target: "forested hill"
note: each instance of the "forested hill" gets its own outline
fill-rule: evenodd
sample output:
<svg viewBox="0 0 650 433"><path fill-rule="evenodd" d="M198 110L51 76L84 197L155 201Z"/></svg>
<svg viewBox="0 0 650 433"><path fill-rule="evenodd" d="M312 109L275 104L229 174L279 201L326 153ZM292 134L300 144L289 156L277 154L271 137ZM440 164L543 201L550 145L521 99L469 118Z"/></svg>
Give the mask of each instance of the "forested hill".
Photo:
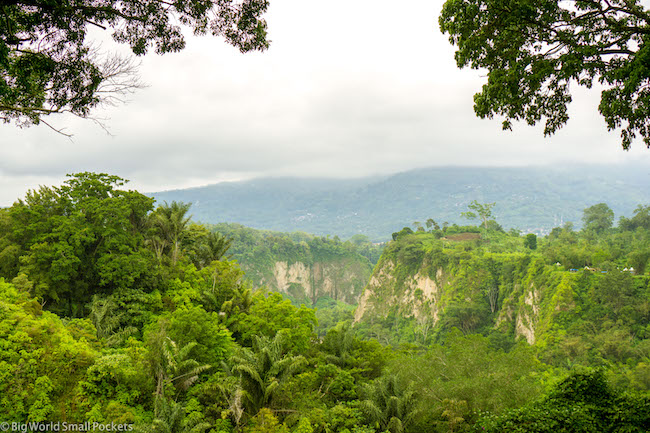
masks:
<svg viewBox="0 0 650 433"><path fill-rule="evenodd" d="M332 238L320 237L301 232L285 233L253 229L236 224L221 223L209 226L209 230L218 232L231 240L228 252L230 257L238 262L255 289L263 287L282 293L298 305L303 304L311 306L323 298L355 304L370 276L373 268L380 256L384 245L374 245L365 237L360 235L354 236L350 241L342 242L336 235Z"/></svg>
<svg viewBox="0 0 650 433"><path fill-rule="evenodd" d="M616 166L486 168L474 167L445 167L414 170L393 175L369 177L351 180L279 178L270 178L221 183L203 187L154 193L150 194L160 202L182 201L191 202L194 219L205 223L234 222L256 228L284 231L304 231L319 235L336 234L344 238L363 233L375 241L384 240L408 223L433 218L439 223L467 223L459 216L471 201L497 202L493 212L497 221L505 228L514 228L542 233L571 220L579 228L583 209L596 203L605 202L613 209L617 217L631 214L638 204L650 202L650 171L640 166Z"/></svg>

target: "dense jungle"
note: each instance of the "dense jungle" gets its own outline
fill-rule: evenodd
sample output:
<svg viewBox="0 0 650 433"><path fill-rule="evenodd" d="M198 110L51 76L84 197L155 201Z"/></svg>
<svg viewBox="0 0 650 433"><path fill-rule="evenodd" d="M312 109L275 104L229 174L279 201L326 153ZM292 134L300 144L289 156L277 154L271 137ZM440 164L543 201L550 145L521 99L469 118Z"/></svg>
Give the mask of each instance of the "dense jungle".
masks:
<svg viewBox="0 0 650 433"><path fill-rule="evenodd" d="M439 225L433 217L392 234L392 241L376 246L360 235L349 239L260 231L232 224L204 226L191 222L189 205L177 202L158 204L140 192L123 189L126 180L106 174L78 173L61 185L33 190L0 213L0 403L3 423L88 422L123 424L146 432L340 432L642 432L650 429L650 206L639 205L634 214L614 222L614 214L604 202L585 209L579 232L569 222L544 237L504 229L490 217L490 205L473 202L465 216L476 219L479 226ZM365 282L345 277L345 272L361 274Z"/></svg>

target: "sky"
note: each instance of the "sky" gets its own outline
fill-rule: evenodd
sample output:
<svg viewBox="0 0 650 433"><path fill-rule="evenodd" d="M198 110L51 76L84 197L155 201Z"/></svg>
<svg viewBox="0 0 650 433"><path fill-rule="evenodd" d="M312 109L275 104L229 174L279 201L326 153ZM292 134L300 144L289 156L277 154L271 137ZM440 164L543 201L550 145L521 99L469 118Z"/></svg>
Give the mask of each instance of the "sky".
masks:
<svg viewBox="0 0 650 433"><path fill-rule="evenodd" d="M355 177L398 172L421 167L453 165L492 166L650 162L650 151L637 141L630 152L622 151L618 132L610 133L597 110L599 91L576 88L568 125L551 137L543 137L542 128L514 123L514 132L502 132L500 119L484 120L475 117L472 98L486 80L485 71L456 68L453 48L439 30L437 20L443 1L404 0L398 3L385 0L332 0L325 2L306 0L273 0L266 16L271 46L267 51L244 54L215 37L189 37L183 52L161 56L150 54L140 58L140 78L148 86L131 95L127 104L95 111L110 133L91 121L70 117L48 117L48 122L74 135L69 139L44 126L21 129L12 124L0 125L0 206L8 206L29 189L62 183L67 173L91 171L115 174L130 180L129 188L147 192L197 186L228 180L240 180L263 176ZM128 52L105 35L97 35L104 51Z"/></svg>

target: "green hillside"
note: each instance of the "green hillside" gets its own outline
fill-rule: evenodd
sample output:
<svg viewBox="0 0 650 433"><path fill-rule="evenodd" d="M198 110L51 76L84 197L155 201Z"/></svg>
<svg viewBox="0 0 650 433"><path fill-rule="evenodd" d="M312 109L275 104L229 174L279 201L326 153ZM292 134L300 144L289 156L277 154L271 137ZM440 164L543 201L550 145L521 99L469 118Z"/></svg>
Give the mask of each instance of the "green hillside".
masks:
<svg viewBox="0 0 650 433"><path fill-rule="evenodd" d="M650 206L640 206L613 228L614 212L601 203L585 212L585 227L577 232L568 223L543 238L500 229L493 221L482 227L455 225L395 231L367 280L356 311L327 295L316 300L315 308L294 304L278 293L254 289L251 280L265 275L265 262L305 268L332 263L344 269L369 272L378 250L361 236L345 242L302 233L284 234L258 231L235 225L202 226L189 220L190 206L175 202L154 206L153 199L122 188L124 181L116 176L79 172L60 186L40 188L0 212L0 424L26 431L60 431L90 423L96 430L162 433L417 433L496 432L540 433L647 432L650 428ZM258 266L249 279L229 253Z"/></svg>
<svg viewBox="0 0 650 433"><path fill-rule="evenodd" d="M612 362L624 362L634 351L633 346L650 347L650 207L639 207L632 219L624 218L619 229L598 226L602 220L594 217L586 229L576 232L569 226L554 229L548 237L536 239L535 235L522 236L497 230L480 231L475 227L456 227L462 234L451 234L450 230L413 233L409 228L399 232L386 247L360 300L354 319L367 335L393 342L439 342L454 327L466 334L480 333L507 347L522 339L541 349L547 362L584 360L588 365L604 356ZM593 338L602 339L605 334L631 343L622 353L610 346L607 355Z"/></svg>
<svg viewBox="0 0 650 433"><path fill-rule="evenodd" d="M229 224L223 223L210 226L211 230L221 233L233 241L229 250L232 259L237 261L255 288L266 287L271 290L281 292L298 304L315 305L319 299L326 298L351 304L355 304L372 271L381 253L382 246L374 245L362 236L358 235L343 243L338 237L330 238L320 237L304 233L286 233L251 229L238 224Z"/></svg>
<svg viewBox="0 0 650 433"><path fill-rule="evenodd" d="M393 175L347 180L278 178L222 183L199 188L152 193L158 202L182 201L192 203L192 213L195 219L205 223L232 222L255 228L287 232L302 231L319 235L337 235L345 239L357 234L365 234L375 241L388 241L391 233L412 222L432 218L441 224L446 221L450 223L465 224L460 214L472 200L497 203L493 213L503 227L541 234L570 220L579 228L583 209L596 203L607 202L617 215L630 215L638 203L650 203L650 172L643 166L602 166L492 168L472 167L444 167L415 170Z"/></svg>

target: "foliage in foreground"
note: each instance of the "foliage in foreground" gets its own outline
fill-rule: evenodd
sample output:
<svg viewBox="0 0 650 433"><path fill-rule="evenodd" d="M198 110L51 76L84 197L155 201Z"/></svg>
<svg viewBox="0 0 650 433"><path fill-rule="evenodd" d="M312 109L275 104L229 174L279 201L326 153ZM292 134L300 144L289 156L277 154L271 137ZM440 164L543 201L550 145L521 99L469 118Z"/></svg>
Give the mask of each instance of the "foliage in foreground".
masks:
<svg viewBox="0 0 650 433"><path fill-rule="evenodd" d="M512 121L522 120L531 125L545 119L544 135L553 134L569 120L567 106L572 100L569 86L573 83L590 88L596 81L603 86L599 108L610 130L620 129L623 149L629 149L633 140L639 135L650 148L650 118L647 112L650 96L647 85L650 79L647 63L648 53L647 26L650 21L650 10L639 0L607 0L572 2L538 2L526 0L516 0L505 3L498 0L447 0L444 5L439 20L441 30L449 35L450 42L458 47L455 56L458 66L489 70L487 82L474 98L475 112L481 117L504 116L503 129L511 129Z"/></svg>
<svg viewBox="0 0 650 433"><path fill-rule="evenodd" d="M5 122L16 121L19 126L37 124L50 114L68 112L81 117L89 116L91 109L101 104L114 104L121 101L124 95L142 86L137 79L135 68L130 60L115 56L101 59L102 54L86 40L89 25L109 31L116 42L128 44L135 55L142 55L152 48L159 54L180 51L185 47L185 40L178 23L191 28L195 34L211 33L224 38L243 52L267 49L266 24L261 17L268 7L268 1L261 0L233 3L225 3L202 0L182 0L171 3L152 0L101 1L37 1L4 1L0 6L0 15L4 18L0 27L0 74L3 78L0 88L0 119Z"/></svg>

